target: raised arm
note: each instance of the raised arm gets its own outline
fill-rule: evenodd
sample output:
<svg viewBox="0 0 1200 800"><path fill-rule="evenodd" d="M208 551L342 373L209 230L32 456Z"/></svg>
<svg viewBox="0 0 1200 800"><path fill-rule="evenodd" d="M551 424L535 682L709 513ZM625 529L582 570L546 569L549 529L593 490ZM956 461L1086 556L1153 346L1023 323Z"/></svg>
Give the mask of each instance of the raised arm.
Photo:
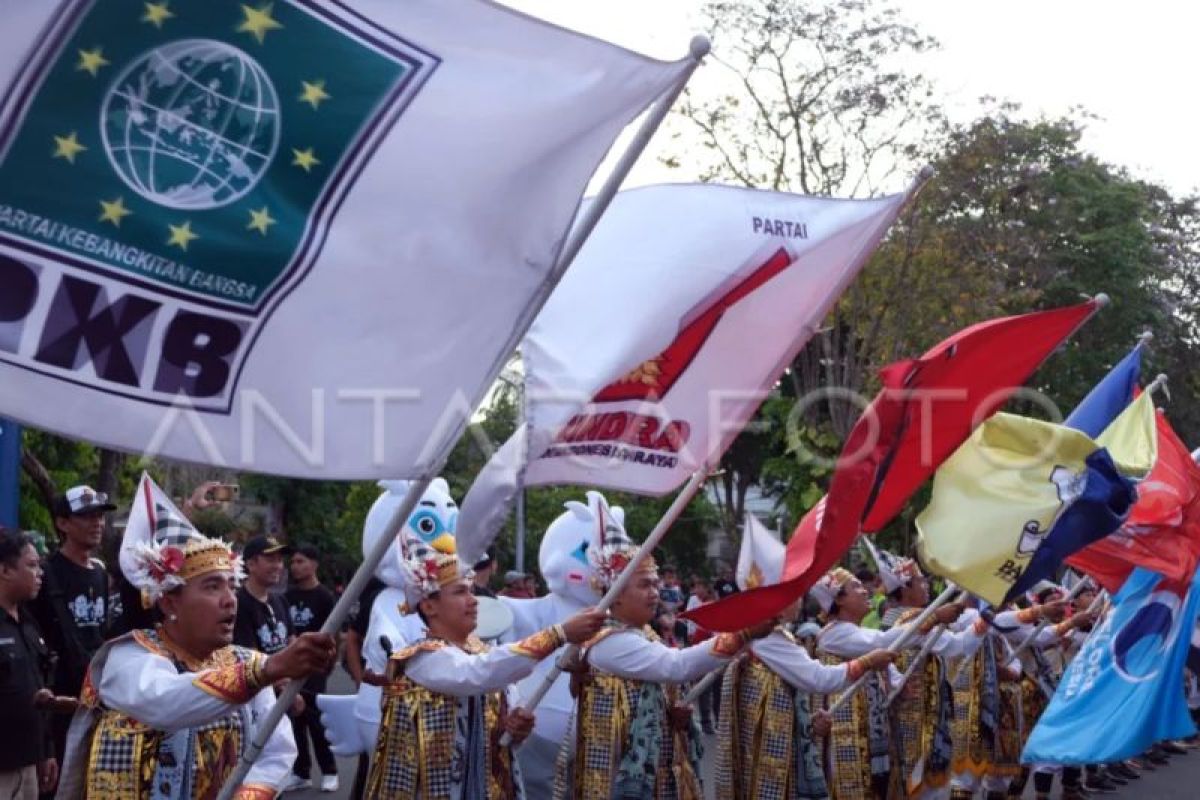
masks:
<svg viewBox="0 0 1200 800"><path fill-rule="evenodd" d="M723 633L701 643L682 649L668 647L658 642L650 641L633 630L613 634L590 646L588 654L588 662L598 669L626 678L657 682L680 683L694 680L724 664L741 650L746 640L739 634Z"/></svg>

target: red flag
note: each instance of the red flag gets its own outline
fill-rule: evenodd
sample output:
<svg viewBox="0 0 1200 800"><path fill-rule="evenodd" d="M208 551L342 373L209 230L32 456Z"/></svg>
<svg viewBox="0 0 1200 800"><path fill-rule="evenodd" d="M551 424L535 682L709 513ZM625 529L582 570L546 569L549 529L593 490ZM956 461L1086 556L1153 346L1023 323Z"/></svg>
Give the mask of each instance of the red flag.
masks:
<svg viewBox="0 0 1200 800"><path fill-rule="evenodd" d="M757 588L696 609L683 615L701 626L716 631L737 630L774 615L801 596L850 548L860 531L875 532L887 524L926 478L968 438L972 430L1005 402L1039 365L1106 301L1097 299L1076 306L982 322L960 331L916 359L890 365L881 371L883 388L852 429L841 454L827 496L802 519L788 544L783 579L778 585Z"/></svg>
<svg viewBox="0 0 1200 800"><path fill-rule="evenodd" d="M1077 552L1067 559L1067 563L1089 574L1111 593L1116 593L1134 567L1141 566L1174 580L1187 580L1195 573L1200 557L1200 469L1161 411L1156 416L1158 458L1152 470L1138 486L1138 499L1126 523L1115 533Z"/></svg>

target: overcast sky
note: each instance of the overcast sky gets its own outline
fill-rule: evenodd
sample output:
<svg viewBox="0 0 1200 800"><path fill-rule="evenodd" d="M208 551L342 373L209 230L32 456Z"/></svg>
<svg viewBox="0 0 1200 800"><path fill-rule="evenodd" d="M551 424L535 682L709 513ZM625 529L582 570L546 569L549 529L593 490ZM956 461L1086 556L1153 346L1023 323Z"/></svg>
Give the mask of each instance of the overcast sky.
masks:
<svg viewBox="0 0 1200 800"><path fill-rule="evenodd" d="M1196 125L1200 101L1196 78L1200 70L1200 4L1179 0L1144 0L1135 3L1107 0L896 0L895 4L918 30L941 40L942 52L921 59L915 66L937 82L945 104L956 119L970 119L982 94L1018 101L1031 111L1057 115L1078 104L1103 118L1088 125L1083 145L1104 159L1128 167L1136 175L1161 182L1180 194L1200 188L1200 157L1196 157ZM525 12L659 58L674 59L684 55L691 35L700 31L699 0L503 0ZM649 152L630 180L635 184L672 178L656 166ZM704 80L703 71L692 80Z"/></svg>

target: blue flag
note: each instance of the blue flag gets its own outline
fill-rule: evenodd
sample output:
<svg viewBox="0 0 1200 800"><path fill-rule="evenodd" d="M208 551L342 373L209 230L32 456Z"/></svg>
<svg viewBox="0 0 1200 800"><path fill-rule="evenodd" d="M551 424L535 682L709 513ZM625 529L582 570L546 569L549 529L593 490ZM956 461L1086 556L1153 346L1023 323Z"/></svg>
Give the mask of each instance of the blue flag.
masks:
<svg viewBox="0 0 1200 800"><path fill-rule="evenodd" d="M19 425L5 418L0 417L0 525L11 527L17 526L21 451L21 429Z"/></svg>
<svg viewBox="0 0 1200 800"><path fill-rule="evenodd" d="M1065 426L1081 431L1095 438L1110 425L1132 400L1140 378L1143 345L1140 341L1087 395L1072 411L1064 421Z"/></svg>
<svg viewBox="0 0 1200 800"><path fill-rule="evenodd" d="M1114 608L1105 621L1097 628L1068 667L1051 702L1031 734L1021 758L1023 763L1041 762L1071 764L1106 763L1133 757L1156 741L1187 737L1196 732L1183 697L1183 668L1189 652L1192 632L1200 607L1200 574L1189 584L1169 580L1141 567L1134 571L1114 599Z"/></svg>

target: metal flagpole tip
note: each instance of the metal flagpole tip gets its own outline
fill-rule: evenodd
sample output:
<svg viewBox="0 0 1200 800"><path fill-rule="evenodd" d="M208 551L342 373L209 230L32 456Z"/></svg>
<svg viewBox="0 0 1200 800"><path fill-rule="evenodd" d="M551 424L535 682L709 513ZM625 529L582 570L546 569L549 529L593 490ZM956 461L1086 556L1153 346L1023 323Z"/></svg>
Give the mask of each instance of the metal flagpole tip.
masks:
<svg viewBox="0 0 1200 800"><path fill-rule="evenodd" d="M927 181L933 178L935 174L935 170L933 166L929 164L925 164L920 170L918 174L919 180L923 182Z"/></svg>
<svg viewBox="0 0 1200 800"><path fill-rule="evenodd" d="M1154 339L1154 335L1153 331L1148 329L1142 333L1139 337L1139 342L1144 343L1148 343Z"/></svg>
<svg viewBox="0 0 1200 800"><path fill-rule="evenodd" d="M1096 295L1093 299L1098 308L1102 308L1110 304L1110 296L1103 292Z"/></svg>
<svg viewBox="0 0 1200 800"><path fill-rule="evenodd" d="M709 54L711 47L711 43L708 37L702 34L698 34L691 39L689 46L690 55L696 60L700 60Z"/></svg>

